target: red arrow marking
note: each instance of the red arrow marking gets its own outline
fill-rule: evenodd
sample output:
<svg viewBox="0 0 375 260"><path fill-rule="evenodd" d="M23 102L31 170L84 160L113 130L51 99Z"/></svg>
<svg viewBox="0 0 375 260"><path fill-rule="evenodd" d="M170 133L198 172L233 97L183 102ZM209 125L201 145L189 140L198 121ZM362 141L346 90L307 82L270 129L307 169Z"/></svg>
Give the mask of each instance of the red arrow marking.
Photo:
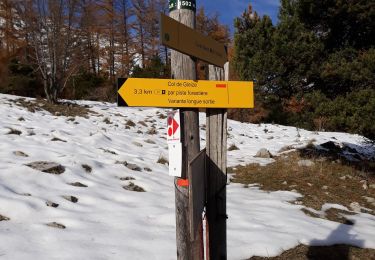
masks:
<svg viewBox="0 0 375 260"><path fill-rule="evenodd" d="M173 134L175 134L177 130L179 127L179 126L178 122L174 119L173 120Z"/></svg>

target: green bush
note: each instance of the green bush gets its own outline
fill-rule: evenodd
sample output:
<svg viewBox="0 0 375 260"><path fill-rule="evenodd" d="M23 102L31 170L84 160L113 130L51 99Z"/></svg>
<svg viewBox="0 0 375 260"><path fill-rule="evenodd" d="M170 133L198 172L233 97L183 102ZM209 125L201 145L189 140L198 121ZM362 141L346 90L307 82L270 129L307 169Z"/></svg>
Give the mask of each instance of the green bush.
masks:
<svg viewBox="0 0 375 260"><path fill-rule="evenodd" d="M150 63L143 68L142 69L139 65L135 66L132 72L132 77L137 78L170 78L170 72L169 74L170 69L168 66L163 63L159 56L155 56L148 62Z"/></svg>
<svg viewBox="0 0 375 260"><path fill-rule="evenodd" d="M304 97L306 104L301 114L293 114L288 117L290 124L298 125L302 122L304 123L303 127L310 129L332 131L340 131L360 134L370 139L375 140L375 90L371 88L351 92L345 96L339 96L332 100L328 99L325 95L318 91L305 95Z"/></svg>
<svg viewBox="0 0 375 260"><path fill-rule="evenodd" d="M6 79L2 82L0 88L2 93L24 96L34 97L43 93L41 89L41 84L38 84L38 81L33 69L30 65L23 63L16 59L12 59L8 65L8 75Z"/></svg>
<svg viewBox="0 0 375 260"><path fill-rule="evenodd" d="M75 99L96 99L96 98L92 96L101 85L105 83L105 79L99 75L94 74L86 71L82 69L79 73L71 77L70 84L71 89L72 87L73 97Z"/></svg>

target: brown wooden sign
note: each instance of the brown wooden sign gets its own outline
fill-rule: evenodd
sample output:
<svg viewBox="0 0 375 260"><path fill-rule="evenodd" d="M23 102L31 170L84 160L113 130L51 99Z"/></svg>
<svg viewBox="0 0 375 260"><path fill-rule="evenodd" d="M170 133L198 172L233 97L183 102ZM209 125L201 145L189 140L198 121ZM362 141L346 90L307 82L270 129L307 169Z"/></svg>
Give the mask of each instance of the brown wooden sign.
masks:
<svg viewBox="0 0 375 260"><path fill-rule="evenodd" d="M206 149L203 149L189 164L189 199L190 228L190 232L191 238L195 238L199 230L199 224L202 223L202 214L204 209L205 203L205 180L206 158Z"/></svg>
<svg viewBox="0 0 375 260"><path fill-rule="evenodd" d="M224 64L228 61L227 56L227 52L225 46L209 37L204 35L189 27L161 13L161 40L162 44L170 48L185 54L192 56L219 67L224 67Z"/></svg>

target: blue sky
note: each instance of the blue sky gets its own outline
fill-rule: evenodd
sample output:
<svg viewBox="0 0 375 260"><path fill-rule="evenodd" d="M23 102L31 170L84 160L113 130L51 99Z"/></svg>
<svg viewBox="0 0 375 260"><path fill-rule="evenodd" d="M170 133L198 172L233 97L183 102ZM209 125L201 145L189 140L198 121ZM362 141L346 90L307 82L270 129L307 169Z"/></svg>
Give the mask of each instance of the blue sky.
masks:
<svg viewBox="0 0 375 260"><path fill-rule="evenodd" d="M253 6L254 10L260 15L266 15L270 16L274 24L277 24L277 19L278 9L280 5L280 0L197 0L198 7L203 6L208 14L212 14L218 12L220 16L220 21L223 23L228 25L233 34L234 29L233 24L233 20L237 17L241 16L244 10L248 7L249 3Z"/></svg>

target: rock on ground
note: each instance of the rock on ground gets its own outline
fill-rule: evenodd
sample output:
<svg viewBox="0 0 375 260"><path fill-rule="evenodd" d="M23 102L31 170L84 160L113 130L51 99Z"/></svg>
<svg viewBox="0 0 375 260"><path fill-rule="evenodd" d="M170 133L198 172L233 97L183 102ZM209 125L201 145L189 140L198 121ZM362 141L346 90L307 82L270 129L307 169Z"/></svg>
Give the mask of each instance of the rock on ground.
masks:
<svg viewBox="0 0 375 260"><path fill-rule="evenodd" d="M0 214L0 221L8 221L11 219L7 217Z"/></svg>
<svg viewBox="0 0 375 260"><path fill-rule="evenodd" d="M300 160L299 162L298 160L298 165L301 167L311 167L315 165L315 163L313 161L309 160Z"/></svg>
<svg viewBox="0 0 375 260"><path fill-rule="evenodd" d="M27 154L21 151L14 151L13 154L20 157L29 157Z"/></svg>
<svg viewBox="0 0 375 260"><path fill-rule="evenodd" d="M65 173L65 167L57 163L51 162L40 161L36 161L25 165L33 169L38 170L42 172L53 174L57 174L58 175L63 173L64 171Z"/></svg>
<svg viewBox="0 0 375 260"><path fill-rule="evenodd" d="M256 153L255 157L264 158L272 158L273 156L267 149L263 148L261 149Z"/></svg>
<svg viewBox="0 0 375 260"><path fill-rule="evenodd" d="M145 192L145 190L141 187L137 185L136 186L133 182L129 182L129 184L125 186L123 186L124 189L130 191L141 192Z"/></svg>
<svg viewBox="0 0 375 260"><path fill-rule="evenodd" d="M52 223L48 223L45 225L52 227L61 229L65 229L66 227L65 225L55 222L50 222Z"/></svg>

